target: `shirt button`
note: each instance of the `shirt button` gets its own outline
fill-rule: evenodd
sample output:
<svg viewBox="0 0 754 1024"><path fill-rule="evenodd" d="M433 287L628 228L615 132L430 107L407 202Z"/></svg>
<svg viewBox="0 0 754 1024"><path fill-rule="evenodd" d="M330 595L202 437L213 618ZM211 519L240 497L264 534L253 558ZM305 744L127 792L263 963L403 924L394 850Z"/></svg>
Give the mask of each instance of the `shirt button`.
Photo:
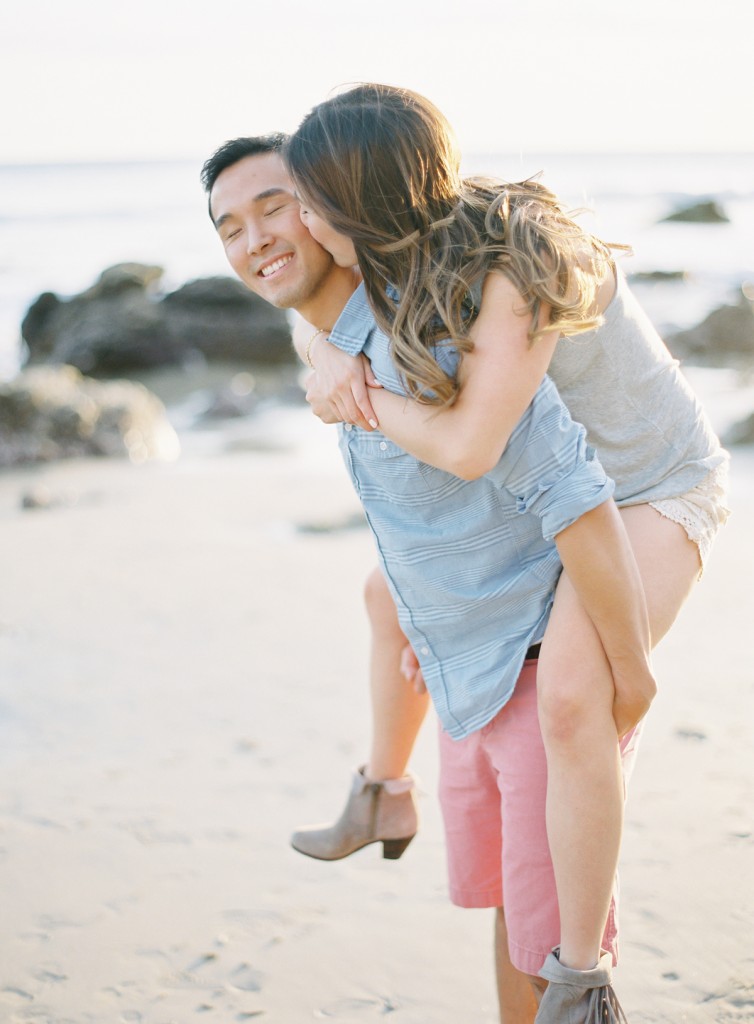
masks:
<svg viewBox="0 0 754 1024"><path fill-rule="evenodd" d="M348 423L347 423L343 425L345 430L346 431L350 432L352 429L352 424Z"/></svg>
<svg viewBox="0 0 754 1024"><path fill-rule="evenodd" d="M381 441L379 445L379 448L383 451L387 449L387 445L385 441Z"/></svg>
<svg viewBox="0 0 754 1024"><path fill-rule="evenodd" d="M426 656L426 655L430 654L428 646L423 646L420 651L421 654Z"/></svg>

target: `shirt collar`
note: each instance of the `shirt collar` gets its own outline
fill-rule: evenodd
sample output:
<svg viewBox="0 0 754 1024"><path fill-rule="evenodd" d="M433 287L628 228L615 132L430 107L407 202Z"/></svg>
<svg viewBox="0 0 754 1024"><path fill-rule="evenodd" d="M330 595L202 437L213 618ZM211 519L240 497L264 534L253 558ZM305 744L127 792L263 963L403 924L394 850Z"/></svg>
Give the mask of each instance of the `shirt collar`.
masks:
<svg viewBox="0 0 754 1024"><path fill-rule="evenodd" d="M333 344L350 355L358 355L363 349L376 325L372 311L368 303L363 283L361 283L351 296L339 317L328 339Z"/></svg>

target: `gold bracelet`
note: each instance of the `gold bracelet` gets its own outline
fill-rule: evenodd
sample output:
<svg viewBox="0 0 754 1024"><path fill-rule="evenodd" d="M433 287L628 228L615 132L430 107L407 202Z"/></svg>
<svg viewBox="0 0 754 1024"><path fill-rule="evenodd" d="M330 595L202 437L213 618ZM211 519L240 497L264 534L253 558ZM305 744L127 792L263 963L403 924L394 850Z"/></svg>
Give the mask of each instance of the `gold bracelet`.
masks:
<svg viewBox="0 0 754 1024"><path fill-rule="evenodd" d="M327 333L327 329L320 328L316 330L309 340L305 350L305 361L311 369L315 369L311 356L311 351L314 343L319 336L319 335Z"/></svg>

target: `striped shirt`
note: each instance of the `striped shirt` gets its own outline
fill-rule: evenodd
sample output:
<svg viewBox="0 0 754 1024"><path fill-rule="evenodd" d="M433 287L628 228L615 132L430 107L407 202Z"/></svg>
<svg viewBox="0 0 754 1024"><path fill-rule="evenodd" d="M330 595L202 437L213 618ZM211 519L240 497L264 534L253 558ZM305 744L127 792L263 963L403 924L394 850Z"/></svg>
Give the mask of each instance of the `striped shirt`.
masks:
<svg viewBox="0 0 754 1024"><path fill-rule="evenodd" d="M614 487L586 442L584 428L573 422L550 379L545 378L494 469L479 480L465 481L414 458L377 431L369 432L347 425L340 427L340 448L375 538L381 564L397 606L400 623L417 655L442 727L457 740L489 723L511 695L528 647L543 636L561 566L553 538L585 513L609 499ZM330 336L330 341L352 354L363 351L370 360L377 379L392 392L405 393L389 355L389 340L376 326L362 286L349 301ZM434 356L450 370L456 353L439 346Z"/></svg>

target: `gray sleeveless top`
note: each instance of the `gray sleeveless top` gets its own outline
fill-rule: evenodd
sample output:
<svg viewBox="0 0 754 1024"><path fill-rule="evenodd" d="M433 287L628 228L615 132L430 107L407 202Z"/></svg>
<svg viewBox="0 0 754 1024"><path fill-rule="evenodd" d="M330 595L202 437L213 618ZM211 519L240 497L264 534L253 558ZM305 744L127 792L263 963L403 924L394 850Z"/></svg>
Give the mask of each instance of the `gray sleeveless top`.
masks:
<svg viewBox="0 0 754 1024"><path fill-rule="evenodd" d="M622 273L616 269L616 293L604 313L604 324L594 331L559 341L548 371L573 419L583 424L606 472L615 480L617 504L632 505L681 495L698 484L714 469L729 458L722 448L700 404L681 371L630 290Z"/></svg>

